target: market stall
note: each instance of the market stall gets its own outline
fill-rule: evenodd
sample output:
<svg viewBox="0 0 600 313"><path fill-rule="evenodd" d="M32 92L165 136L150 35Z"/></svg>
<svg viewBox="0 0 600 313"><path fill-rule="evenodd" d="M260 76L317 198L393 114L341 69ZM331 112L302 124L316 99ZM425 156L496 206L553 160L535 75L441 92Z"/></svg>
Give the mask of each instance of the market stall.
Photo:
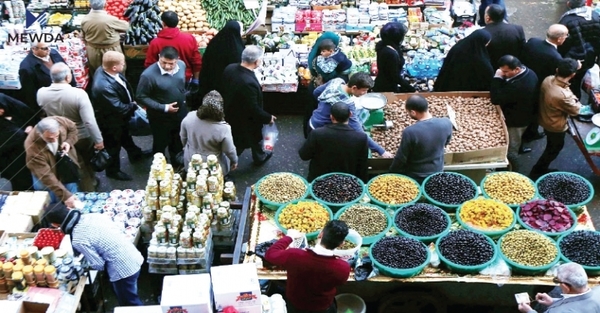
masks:
<svg viewBox="0 0 600 313"><path fill-rule="evenodd" d="M570 117L568 121L569 127L569 132L575 142L582 153L586 161L592 170L596 175L600 175L600 171L595 162L593 156L600 156L600 145L597 138L600 138L600 134L597 127L594 124L584 123Z"/></svg>

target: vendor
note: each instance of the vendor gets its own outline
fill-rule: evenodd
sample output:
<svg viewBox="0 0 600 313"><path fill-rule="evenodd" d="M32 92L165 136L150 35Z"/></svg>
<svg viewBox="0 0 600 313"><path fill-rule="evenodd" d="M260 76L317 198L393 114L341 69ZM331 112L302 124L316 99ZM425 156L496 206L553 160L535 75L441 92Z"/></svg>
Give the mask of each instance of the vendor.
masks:
<svg viewBox="0 0 600 313"><path fill-rule="evenodd" d="M319 235L320 242L312 249L287 248L294 240L303 236L299 231L291 229L287 231L287 235L282 238L267 250L265 259L272 264L283 267L287 272L286 292L288 308L288 313L337 313L337 306L335 302L336 288L348 280L351 268L347 262L333 255L333 250L342 245L349 231L348 227L345 222L338 220L332 220L327 223Z"/></svg>
<svg viewBox="0 0 600 313"><path fill-rule="evenodd" d="M428 110L428 103L426 99L419 95L413 95L407 99L405 106L408 113L411 118L418 121L414 124L403 129L400 145L391 165L389 171L393 173L397 173L406 175L416 180L420 183L428 176L434 173L443 171L444 161L444 148L450 141L452 134L452 125L449 119L445 118L434 118Z"/></svg>

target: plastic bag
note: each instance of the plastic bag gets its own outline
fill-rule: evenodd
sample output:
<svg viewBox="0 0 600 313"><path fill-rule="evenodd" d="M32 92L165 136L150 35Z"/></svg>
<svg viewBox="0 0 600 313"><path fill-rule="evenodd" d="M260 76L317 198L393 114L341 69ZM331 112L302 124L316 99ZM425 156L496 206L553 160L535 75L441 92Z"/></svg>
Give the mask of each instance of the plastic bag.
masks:
<svg viewBox="0 0 600 313"><path fill-rule="evenodd" d="M355 273L354 277L356 281L363 281L378 275L378 270L373 266L373 262L369 256L365 256L357 259L356 264L354 269Z"/></svg>
<svg viewBox="0 0 600 313"><path fill-rule="evenodd" d="M132 136L147 136L152 134L146 112L143 108L138 105L135 111L128 124L131 137Z"/></svg>
<svg viewBox="0 0 600 313"><path fill-rule="evenodd" d="M264 125L262 130L263 140L263 150L266 152L273 152L276 141L277 143L279 133L277 127L275 123L271 123L273 124L268 124Z"/></svg>
<svg viewBox="0 0 600 313"><path fill-rule="evenodd" d="M596 63L592 68L588 69L582 81L581 89L582 89L580 102L583 104L588 104L590 99L589 98L589 91L600 88L600 68Z"/></svg>
<svg viewBox="0 0 600 313"><path fill-rule="evenodd" d="M109 164L111 159L111 158L106 149L101 149L103 150L95 150L94 154L90 161L91 166L94 171L99 172L104 171Z"/></svg>
<svg viewBox="0 0 600 313"><path fill-rule="evenodd" d="M493 281L499 286L504 285L509 279L511 275L511 271L508 265L502 258L498 257L491 265L483 269L480 273L482 275L490 275Z"/></svg>

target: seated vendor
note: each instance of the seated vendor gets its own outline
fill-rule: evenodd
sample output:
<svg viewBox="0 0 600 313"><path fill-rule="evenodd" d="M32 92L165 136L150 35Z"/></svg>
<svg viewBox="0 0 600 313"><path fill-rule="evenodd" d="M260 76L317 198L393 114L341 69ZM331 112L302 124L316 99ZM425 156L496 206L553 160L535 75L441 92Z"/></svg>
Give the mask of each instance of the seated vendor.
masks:
<svg viewBox="0 0 600 313"><path fill-rule="evenodd" d="M288 313L337 313L337 307L335 303L336 287L342 285L349 279L350 267L347 262L333 255L333 250L342 245L349 230L345 222L338 220L332 220L327 223L319 235L320 242L313 249L301 249L293 248L287 249L294 239L301 238L304 234L292 229L288 230L286 235L267 250L265 259L272 264L283 267L287 272L287 279L286 290Z"/></svg>

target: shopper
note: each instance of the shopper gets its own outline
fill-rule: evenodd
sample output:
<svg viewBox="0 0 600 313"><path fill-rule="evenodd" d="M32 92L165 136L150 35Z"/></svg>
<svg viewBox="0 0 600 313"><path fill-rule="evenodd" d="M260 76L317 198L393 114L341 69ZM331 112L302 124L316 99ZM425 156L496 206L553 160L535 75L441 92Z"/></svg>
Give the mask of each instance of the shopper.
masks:
<svg viewBox="0 0 600 313"><path fill-rule="evenodd" d="M534 72L523 65L517 57L507 55L500 58L498 64L499 66L492 81L490 93L492 104L499 105L502 110L505 122L508 129L509 143L507 157L513 171L516 171L519 151L521 144L521 139L527 127L535 117L534 112L537 101L538 93L538 80L537 76ZM530 152L530 150L522 152Z"/></svg>
<svg viewBox="0 0 600 313"><path fill-rule="evenodd" d="M373 87L373 81L369 74L360 72L352 75L346 84L342 78L337 78L332 80L326 84L315 89L314 95L318 102L318 106L313 112L308 124L309 133L313 130L332 123L330 118L332 105L339 102L344 102L348 104L351 114L349 122L349 126L355 130L364 132L362 125L358 118L358 114L356 110L354 101L351 97L360 97L367 93L369 89ZM369 149L376 152L384 158L391 158L393 156L369 137L368 142Z"/></svg>
<svg viewBox="0 0 600 313"><path fill-rule="evenodd" d="M151 41L147 51L144 66L148 67L158 61L160 51L167 46L172 46L178 51L179 57L186 65L185 78L187 82L198 87L199 83L199 76L202 64L202 59L199 50L198 44L194 36L188 33L182 33L177 26L179 21L177 13L170 11L166 11L161 14L161 18L163 29L159 31L156 37Z"/></svg>
<svg viewBox="0 0 600 313"><path fill-rule="evenodd" d="M316 69L318 74L315 80L319 84L324 83L334 78L338 77L348 81L348 74L352 65L352 63L342 51L337 46L332 40L327 39L322 41L319 46L319 54L315 60L316 64Z"/></svg>
<svg viewBox="0 0 600 313"><path fill-rule="evenodd" d="M375 80L373 91L378 92L391 92L395 93L406 92L414 92L415 88L411 86L409 82L401 76L405 62L401 48L407 29L402 23L395 22L391 22L384 25L380 32L381 41L376 44L375 48L377 55L377 61L378 73Z"/></svg>
<svg viewBox="0 0 600 313"><path fill-rule="evenodd" d="M38 91L37 100L39 105L47 116L60 116L65 117L76 123L77 127L78 140L75 146L78 153L81 171L80 191L91 192L95 191L98 182L90 161L94 154L94 150L100 150L104 149L104 141L97 123L92 105L88 95L84 90L68 85L73 79L70 68L64 63L60 62L54 64L51 68L51 76L53 83L48 87L43 87Z"/></svg>
<svg viewBox="0 0 600 313"><path fill-rule="evenodd" d="M333 250L341 246L349 230L345 222L338 220L333 220L328 222L318 236L320 241L313 249L306 249L288 248L294 239L301 238L304 234L292 229L288 230L286 235L267 250L265 259L272 264L283 267L287 272L287 279L286 290L288 313L318 312L329 313L337 313L337 307L335 302L336 288L347 281L350 273L350 267L348 263L334 255Z"/></svg>
<svg viewBox="0 0 600 313"><path fill-rule="evenodd" d="M434 118L428 110L428 103L426 99L419 95L412 95L407 100L405 104L405 108L411 118L418 122L405 128L402 133L402 139L399 146L393 161L389 169L390 173L398 173L411 177L420 183L428 176L434 173L443 171L444 163L444 148L450 141L452 134L452 124L448 118Z"/></svg>
<svg viewBox="0 0 600 313"><path fill-rule="evenodd" d="M543 80L547 77L556 73L557 64L562 58L556 47L562 45L568 36L568 30L564 25L558 24L554 24L549 27L546 34L546 39L536 38L530 38L525 45L523 49L521 61L526 66L534 72L538 78L538 91ZM545 134L539 131L539 124L537 118L534 118L524 133L522 139L524 143L543 138ZM539 98L537 95L535 99L534 113L537 117L539 110ZM528 148L522 147L521 151L526 152Z"/></svg>
<svg viewBox="0 0 600 313"><path fill-rule="evenodd" d="M482 27L486 26L485 17L485 11L488 6L492 4L496 4L501 6L502 8L506 10L506 6L505 5L504 0L481 0L478 10L478 14L479 18L478 21L478 25ZM507 21L507 16L505 13L504 21Z"/></svg>
<svg viewBox="0 0 600 313"><path fill-rule="evenodd" d="M491 84L491 80L494 74L494 69L491 64L489 55L486 46L491 41L491 36L485 29L480 29L475 31L465 38L457 42L450 50L444 60L444 61L434 85L434 91L438 92L445 91L489 91Z"/></svg>
<svg viewBox="0 0 600 313"><path fill-rule="evenodd" d="M69 207L73 208L77 199L74 194L78 191L77 183L73 182L66 183L62 183L57 174L56 162L57 158L57 153L61 152L68 155L75 164L78 164L77 153L75 147L78 137L76 124L67 118L55 116L42 119L35 127L35 131L30 131L25 141L26 161L27 168L32 172L33 189L43 191L49 191L52 203L63 202Z"/></svg>
<svg viewBox="0 0 600 313"><path fill-rule="evenodd" d="M496 4L491 4L486 8L484 17L486 24L485 29L491 36L491 40L487 47L491 63L493 68L497 70L499 59L505 55L511 55L516 57L520 57L522 52L523 47L526 41L523 28L522 26L513 24L506 23L504 20L506 16L506 11L503 6Z"/></svg>
<svg viewBox="0 0 600 313"><path fill-rule="evenodd" d="M140 103L147 108L148 117L153 137L153 153L165 153L165 149L168 148L170 162L175 167L181 166L180 160L177 160L177 156L183 149L179 135L182 119L187 115L187 109L185 105L185 63L178 59L178 52L174 47L168 46L161 50L158 62L145 69L140 78L137 90L137 98Z"/></svg>
<svg viewBox="0 0 600 313"><path fill-rule="evenodd" d="M226 123L224 119L223 102L222 96L216 91L210 91L204 98L200 107L197 111L190 112L182 121L180 134L184 153L183 159L186 170L193 154L200 154L204 160L211 154L218 157L224 175L237 168L238 158L232 135L231 126Z"/></svg>
<svg viewBox="0 0 600 313"><path fill-rule="evenodd" d="M573 116L578 115L581 105L577 98L569 88L569 82L577 74L578 62L569 58L559 61L555 76L549 76L543 80L540 90L540 107L539 122L546 132L546 147L541 157L533 167L530 176L534 180L545 174L557 170L549 168L550 164L557 158L564 145L565 135L568 128L567 119L569 115Z"/></svg>
<svg viewBox="0 0 600 313"><path fill-rule="evenodd" d="M300 149L299 154L300 158L305 161L310 160L309 171L307 178L309 182L322 175L333 172L341 172L354 175L366 182L367 180L368 136L363 132L352 129L348 124L351 114L348 104L344 102L338 102L331 107L331 112L330 116L332 123L316 129L310 133L308 138Z"/></svg>
<svg viewBox="0 0 600 313"><path fill-rule="evenodd" d="M600 313L600 287L590 288L588 284L588 277L583 267L576 263L571 262L560 265L557 269L556 276L553 280L558 286L563 296L559 298L554 298L545 293L537 293L534 300L545 307L544 313L562 313L567 312L590 313ZM532 309L529 303L518 304L519 311L523 313L531 313L542 312Z"/></svg>
<svg viewBox="0 0 600 313"><path fill-rule="evenodd" d="M262 88L253 71L261 64L263 55L262 49L257 46L249 46L243 50L241 64L231 64L226 67L223 76L223 82L224 86L228 86L223 94L224 104L225 119L231 126L232 133L236 151L238 156L242 154L244 150L250 148L252 152L252 157L254 164L258 166L262 165L272 157L272 152L265 152L260 144L262 139L262 129L263 125L275 123L276 117L263 110L263 99Z"/></svg>
<svg viewBox="0 0 600 313"><path fill-rule="evenodd" d="M95 70L102 66L102 58L104 53L108 51L115 51L123 54L120 42L120 34L126 32L130 26L127 22L120 19L109 14L104 10L106 5L106 0L90 0L90 5L91 9L89 13L82 18L81 27L85 43L88 62L89 76L94 77Z"/></svg>
<svg viewBox="0 0 600 313"><path fill-rule="evenodd" d="M106 176L113 179L124 181L131 181L133 177L121 171L120 160L121 146L127 151L128 158L131 163L135 163L151 155L152 151L144 151L134 143L127 124L138 107L134 99L135 95L131 86L127 81L122 72L125 66L125 58L122 53L114 51L106 51L103 56L102 68L95 73L91 90L92 97L97 119L104 139L105 148L111 157L106 169Z"/></svg>
<svg viewBox="0 0 600 313"><path fill-rule="evenodd" d="M36 117L41 113L37 101L37 91L42 87L50 86L52 82L50 75L50 69L54 63L65 62L61 55L55 50L49 47L48 43L44 42L32 42L30 51L20 64L19 71L19 80L21 85L20 96L21 100L27 105L36 113ZM77 86L74 79L70 83L73 88Z"/></svg>
<svg viewBox="0 0 600 313"><path fill-rule="evenodd" d="M0 172L3 178L9 180L13 191L24 191L32 189L32 178L31 173L26 166L26 159L24 142L28 134L32 131L35 124L34 119L30 118L36 114L29 107L20 101L4 94L0 92Z"/></svg>
<svg viewBox="0 0 600 313"><path fill-rule="evenodd" d="M558 50L563 57L578 60L582 62L582 66L577 72L576 76L570 81L570 88L576 97L580 98L581 94L581 86L582 80L588 70L598 62L598 58L600 54L600 16L593 8L586 6L586 0L568 0L567 5L570 10L563 14L559 22L567 27L569 31L569 35L563 45L559 46Z"/></svg>
<svg viewBox="0 0 600 313"><path fill-rule="evenodd" d="M138 295L137 282L144 259L130 239L126 237L122 229L106 215L98 213L81 214L80 210L71 210L59 203L46 209L46 220L55 226L60 228L64 233L70 235L73 249L83 255L91 268L100 271L106 271L115 292L119 306L142 306L143 304Z"/></svg>
<svg viewBox="0 0 600 313"><path fill-rule="evenodd" d="M244 49L244 43L242 39L243 29L241 22L235 21L228 21L225 25L211 40L208 44L202 57L203 63L200 73L200 90L198 96L202 99L209 91L216 90L223 96L225 91L222 87L222 81L223 73L226 67L231 64L239 64L241 61L241 56ZM193 110L198 109L198 104L193 103L189 106Z"/></svg>

